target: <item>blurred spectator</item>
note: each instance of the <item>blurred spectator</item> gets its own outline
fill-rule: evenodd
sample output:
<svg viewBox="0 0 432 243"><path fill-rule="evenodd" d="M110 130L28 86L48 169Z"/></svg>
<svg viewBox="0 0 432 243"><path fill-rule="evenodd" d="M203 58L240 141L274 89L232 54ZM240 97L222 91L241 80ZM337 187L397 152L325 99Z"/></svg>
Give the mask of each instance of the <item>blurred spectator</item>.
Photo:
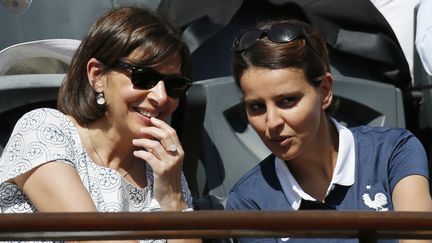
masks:
<svg viewBox="0 0 432 243"><path fill-rule="evenodd" d="M370 0L381 13L385 18L390 25L394 32L398 40L407 61L409 66L411 77L413 77L413 67L414 41L415 11L414 11L420 0Z"/></svg>
<svg viewBox="0 0 432 243"><path fill-rule="evenodd" d="M417 15L417 19L415 45L419 54L422 63L426 72L430 75L432 75L432 0L421 0L418 7Z"/></svg>

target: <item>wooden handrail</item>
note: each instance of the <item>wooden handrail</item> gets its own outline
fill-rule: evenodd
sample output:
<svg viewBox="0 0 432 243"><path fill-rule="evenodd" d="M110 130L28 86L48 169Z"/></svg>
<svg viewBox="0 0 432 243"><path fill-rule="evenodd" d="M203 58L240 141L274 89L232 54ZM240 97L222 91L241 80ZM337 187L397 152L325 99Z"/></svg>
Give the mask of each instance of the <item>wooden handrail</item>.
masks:
<svg viewBox="0 0 432 243"><path fill-rule="evenodd" d="M413 239L432 239L432 212L395 212L345 211L317 211L272 212L264 211L205 211L183 212L117 213L47 213L25 214L0 214L0 240L100 240L162 238L220 238L243 237L300 237L313 238L317 237L330 238L358 238L372 242L376 239L386 238Z"/></svg>

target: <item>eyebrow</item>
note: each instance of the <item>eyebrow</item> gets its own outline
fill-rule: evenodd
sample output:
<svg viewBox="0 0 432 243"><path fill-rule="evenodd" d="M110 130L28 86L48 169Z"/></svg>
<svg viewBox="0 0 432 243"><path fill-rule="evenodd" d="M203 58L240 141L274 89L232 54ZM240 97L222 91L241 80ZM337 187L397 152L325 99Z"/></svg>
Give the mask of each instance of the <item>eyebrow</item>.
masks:
<svg viewBox="0 0 432 243"><path fill-rule="evenodd" d="M279 99L287 97L287 96L290 97L296 96L296 97L305 95L304 94L304 92L300 91L295 91L291 92L287 92L279 94L276 95L271 97L273 99ZM242 98L243 102L249 102L263 100L260 98L246 98L244 97Z"/></svg>

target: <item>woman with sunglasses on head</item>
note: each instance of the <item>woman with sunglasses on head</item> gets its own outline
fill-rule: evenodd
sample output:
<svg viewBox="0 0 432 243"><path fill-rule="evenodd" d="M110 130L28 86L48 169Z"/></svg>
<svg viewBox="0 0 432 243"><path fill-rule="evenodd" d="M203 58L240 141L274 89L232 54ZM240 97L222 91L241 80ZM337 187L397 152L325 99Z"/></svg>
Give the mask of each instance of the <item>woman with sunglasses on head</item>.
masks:
<svg viewBox="0 0 432 243"><path fill-rule="evenodd" d="M190 58L189 50L176 29L162 17L145 9L136 7L119 7L108 12L95 22L77 50L70 64L67 75L60 88L58 99L58 110L43 108L30 111L18 121L1 158L0 208L3 213L46 212L108 212L189 211L192 207L192 198L182 171L184 152L174 129L164 121L177 108L180 96L184 94L191 84L190 80L182 75L188 75ZM168 240L168 242L179 242L183 240ZM184 242L196 242L189 239Z"/></svg>
<svg viewBox="0 0 432 243"><path fill-rule="evenodd" d="M249 122L266 146L271 150L272 154L241 178L231 191L227 203L227 210L293 210L316 209L385 211L389 210L408 211L428 211L432 209L429 192L427 159L422 145L417 138L405 129L362 126L348 129L329 116L333 98L333 79L330 73L329 60L325 42L319 33L309 25L303 22L294 20L270 21L258 24L256 28L242 32L235 40L233 46L234 56L232 66L234 79L242 92L245 108ZM239 239L239 242L283 242L287 239L264 239ZM318 239L289 239L290 242L302 241L313 242ZM335 242L335 239L320 239L325 242ZM358 241L351 238L345 241Z"/></svg>

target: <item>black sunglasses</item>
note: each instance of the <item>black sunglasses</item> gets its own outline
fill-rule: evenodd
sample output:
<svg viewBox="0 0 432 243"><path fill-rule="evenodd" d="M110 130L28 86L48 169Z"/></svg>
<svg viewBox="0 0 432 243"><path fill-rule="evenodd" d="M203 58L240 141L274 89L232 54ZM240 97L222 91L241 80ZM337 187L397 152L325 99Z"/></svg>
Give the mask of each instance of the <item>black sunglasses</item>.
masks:
<svg viewBox="0 0 432 243"><path fill-rule="evenodd" d="M300 38L304 38L312 47L316 51L314 47L310 44L311 42L308 36L302 27L291 23L277 23L266 29L250 29L242 32L233 42L232 51L237 52L241 52L246 50L254 44L261 38L266 37L273 42L280 43L284 43L292 41Z"/></svg>
<svg viewBox="0 0 432 243"><path fill-rule="evenodd" d="M144 67L138 66L121 61L118 61L109 67L111 68L123 68L131 70L131 81L133 85L140 89L148 90L156 86L160 81L164 81L167 94L173 98L177 98L184 94L189 88L192 84L191 80L178 74L169 75L165 75L161 74L154 69L150 67Z"/></svg>

